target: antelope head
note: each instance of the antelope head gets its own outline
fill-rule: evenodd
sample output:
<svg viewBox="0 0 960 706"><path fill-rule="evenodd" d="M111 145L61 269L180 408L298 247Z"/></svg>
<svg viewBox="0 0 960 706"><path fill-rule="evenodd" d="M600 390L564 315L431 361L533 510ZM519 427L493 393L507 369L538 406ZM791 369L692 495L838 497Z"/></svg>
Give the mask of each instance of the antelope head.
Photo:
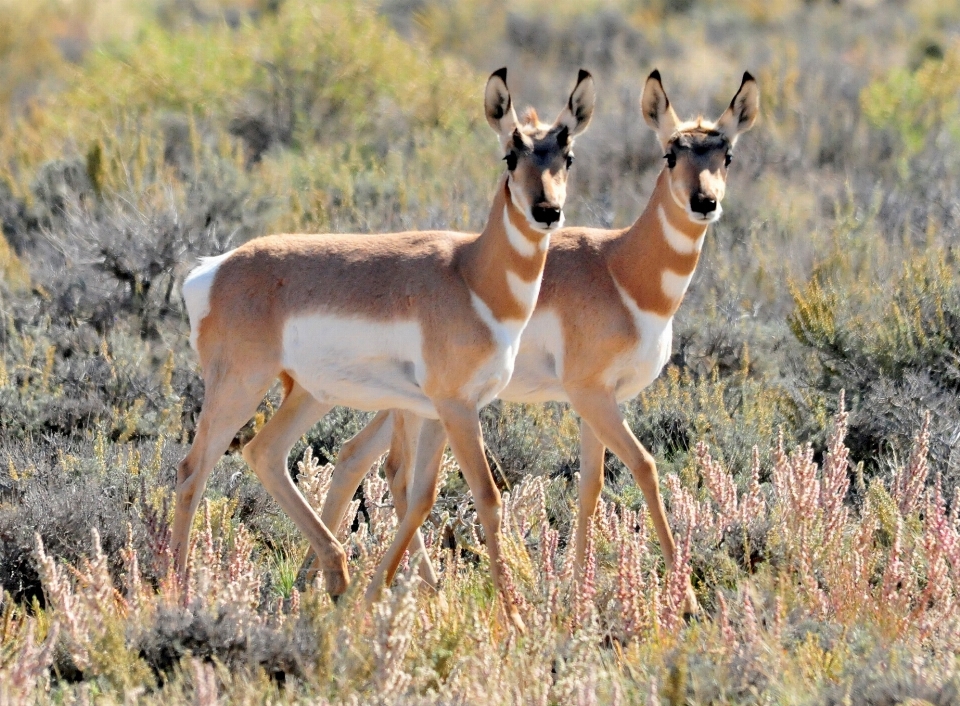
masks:
<svg viewBox="0 0 960 706"><path fill-rule="evenodd" d="M485 92L485 111L488 122L498 134L508 170L507 183L512 203L525 216L529 226L540 232L549 232L562 226L568 174L574 159L573 146L575 137L585 131L593 114L595 99L594 81L588 71L580 70L576 86L570 95L566 105L552 125L540 123L534 110L529 110L522 121L517 118L506 82L507 68L502 68L490 75Z"/></svg>
<svg viewBox="0 0 960 706"><path fill-rule="evenodd" d="M647 79L641 100L641 107L645 121L657 134L664 152L670 194L693 222L702 225L718 220L722 212L721 204L725 191L727 172L733 157L733 149L740 134L750 129L755 123L759 110L759 90L755 80L748 72L744 73L740 88L723 114L715 122L699 118L693 121L681 122L674 111L662 85L659 71L654 70Z"/></svg>

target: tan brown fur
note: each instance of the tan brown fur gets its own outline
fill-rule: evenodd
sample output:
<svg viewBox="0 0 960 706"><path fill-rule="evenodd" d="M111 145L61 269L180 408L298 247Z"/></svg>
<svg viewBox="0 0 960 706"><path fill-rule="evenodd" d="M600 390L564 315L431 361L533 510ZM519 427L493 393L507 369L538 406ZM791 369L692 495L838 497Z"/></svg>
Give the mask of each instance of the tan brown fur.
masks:
<svg viewBox="0 0 960 706"><path fill-rule="evenodd" d="M572 138L587 128L595 97L592 78L584 71L554 126L519 125L506 84L506 68L492 74L485 90L485 113L508 153L508 172L498 185L485 230L477 236L438 231L375 235L274 235L256 239L197 268L184 285L191 314L205 385L205 397L194 443L178 469L177 499L172 538L178 570L186 569L190 528L208 475L239 427L249 419L272 382L281 377L285 398L278 411L243 450L244 458L319 555L330 595L339 596L350 581L343 548L294 486L286 469L286 458L295 441L339 400L322 383L309 393L296 365L305 354L294 345L294 359L285 366L284 331L293 318L316 314L370 327L416 321L417 338L403 337L402 355L414 357L423 370L404 402L422 410L425 398L440 418L420 425L414 485L418 490L367 594L371 600L396 570L405 549L431 506L439 455L448 439L477 502L477 511L487 537L494 585L501 590L499 550L500 499L484 456L477 409L506 382L516 349L515 338L533 310L537 282L544 266L548 234L560 223ZM343 393L361 405L368 391L399 383L390 365L377 381L360 375ZM332 386L342 382L338 369L307 361L301 375L329 375ZM520 252L512 243L504 219L508 219L523 239L535 244ZM509 273L528 284L525 303L510 291ZM508 596L504 596L509 617L520 630L524 626ZM359 351L353 364L362 366L367 359Z"/></svg>
<svg viewBox="0 0 960 706"><path fill-rule="evenodd" d="M526 282L539 278L547 253L538 249L531 258L522 256L508 242L502 222L504 207L516 226L525 220L509 198L506 180L500 181L485 231L479 236L438 230L380 235L275 235L256 239L240 247L219 267L211 293L210 311L199 327L198 350L203 368L214 360L248 361L260 367L265 375L276 377L282 373L282 330L291 316L319 311L385 321L414 320L420 322L427 364L434 374L425 387L427 394L457 394L456 386L466 380L488 354L493 344L492 333L471 307L470 290L482 298L498 319L527 319L532 311L514 298L506 281L506 272L513 272ZM537 234L523 222L521 232Z"/></svg>
<svg viewBox="0 0 960 706"><path fill-rule="evenodd" d="M537 305L538 310L555 311L560 319L564 341L564 385L569 387L598 386L609 362L637 345L639 333L617 289L617 283L635 300L641 309L663 316L672 316L682 303L682 298L669 298L660 286L662 271L667 270L680 274L691 274L698 263L699 253L681 254L669 247L660 230L656 208L669 198L665 193L664 177L661 173L653 196L641 217L628 229L610 231L590 228L564 228L554 234ZM697 227L702 235L706 227Z"/></svg>
<svg viewBox="0 0 960 706"><path fill-rule="evenodd" d="M562 389L581 418L581 473L580 506L576 544L577 565L582 566L587 534L603 485L603 453L608 446L630 469L645 496L669 569L674 565L675 545L659 491L655 461L630 431L618 407L617 391L607 375L613 362L637 348L643 335L621 293L625 293L640 310L668 320L683 300L683 292L671 294L662 289L664 272L687 277L696 267L707 223L693 221L695 215L681 206L681 199L707 195L722 201L726 177L726 144L732 145L739 133L751 127L757 111L757 90L748 74L727 112L716 125L702 120L681 125L663 92L658 73L653 72L644 90L643 115L660 134L664 150L678 149L676 164L661 171L647 207L631 228L616 230L565 227L553 235L537 305L537 312L552 312L559 321L563 343ZM322 514L328 522L338 522L351 495L369 466L350 462L350 458L370 458L381 451L389 416L380 412L375 420L379 434L359 436L344 445L349 457L336 465L337 492L330 492ZM394 419L406 418L395 426L392 444L403 447L412 424L409 413L392 413ZM660 211L677 234L673 242L666 236L660 220ZM724 145L711 141L719 126L727 126ZM688 586L687 610L694 611L697 601ZM744 111L731 129L730 113L736 109ZM509 385L502 396L511 400ZM524 356L526 337L519 355ZM707 144L711 150L698 151Z"/></svg>
<svg viewBox="0 0 960 706"><path fill-rule="evenodd" d="M501 219L497 219L496 225L500 230L497 237L482 242L478 239L466 246L460 269L471 289L483 298L499 320L527 320L532 310L525 304L517 301L511 291L506 278L507 272L512 272L525 282L532 282L541 275L546 259L546 249L536 248L532 256L527 257L518 252L507 239ZM506 188L498 194L491 212L507 207L507 216L515 228L530 242L538 244L544 236L528 226L524 217L515 207ZM484 266L489 262L503 263L495 268Z"/></svg>

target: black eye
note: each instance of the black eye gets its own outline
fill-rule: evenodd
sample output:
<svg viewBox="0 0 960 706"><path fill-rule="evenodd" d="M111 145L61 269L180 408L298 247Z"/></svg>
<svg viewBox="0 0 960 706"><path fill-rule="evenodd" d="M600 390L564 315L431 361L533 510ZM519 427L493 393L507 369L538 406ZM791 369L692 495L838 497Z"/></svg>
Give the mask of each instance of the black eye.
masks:
<svg viewBox="0 0 960 706"><path fill-rule="evenodd" d="M574 155L570 154L566 156L566 168L569 170L574 162L576 160L575 159Z"/></svg>
<svg viewBox="0 0 960 706"><path fill-rule="evenodd" d="M731 153L727 153L725 157L725 166L729 166L731 164L733 157Z"/></svg>
<svg viewBox="0 0 960 706"><path fill-rule="evenodd" d="M514 152L510 152L503 158L507 165L509 171L512 171L516 169L518 162L518 155Z"/></svg>
<svg viewBox="0 0 960 706"><path fill-rule="evenodd" d="M677 160L676 154L672 152L665 154L665 160L666 158L668 168L672 169L676 166Z"/></svg>

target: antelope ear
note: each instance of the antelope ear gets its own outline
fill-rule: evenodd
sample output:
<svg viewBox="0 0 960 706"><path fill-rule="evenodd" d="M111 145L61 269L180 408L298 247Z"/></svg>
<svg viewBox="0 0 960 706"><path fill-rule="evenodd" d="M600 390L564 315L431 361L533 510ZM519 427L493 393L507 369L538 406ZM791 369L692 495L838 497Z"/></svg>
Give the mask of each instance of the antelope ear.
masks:
<svg viewBox="0 0 960 706"><path fill-rule="evenodd" d="M502 145L506 144L517 127L519 123L506 82L507 69L504 67L496 71L489 77L485 90L485 110L487 121L499 136Z"/></svg>
<svg viewBox="0 0 960 706"><path fill-rule="evenodd" d="M566 106L561 112L554 124L554 127L567 128L567 139L571 139L581 134L586 130L593 115L596 99L595 83L590 73L584 69L580 69L576 85L570 95Z"/></svg>
<svg viewBox="0 0 960 706"><path fill-rule="evenodd" d="M672 107L663 87L659 71L655 69L647 78L641 98L641 109L645 121L657 134L662 146L666 148L668 142L678 128L680 121Z"/></svg>
<svg viewBox="0 0 960 706"><path fill-rule="evenodd" d="M749 72L745 72L739 89L729 106L717 121L717 129L723 132L732 145L736 142L737 137L751 128L755 123L759 113L759 89L755 79Z"/></svg>

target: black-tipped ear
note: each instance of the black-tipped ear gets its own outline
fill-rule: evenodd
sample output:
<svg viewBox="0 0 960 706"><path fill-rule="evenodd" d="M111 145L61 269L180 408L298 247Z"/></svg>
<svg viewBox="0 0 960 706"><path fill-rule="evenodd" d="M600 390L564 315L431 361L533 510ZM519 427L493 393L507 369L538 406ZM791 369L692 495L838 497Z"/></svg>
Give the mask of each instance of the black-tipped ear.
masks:
<svg viewBox="0 0 960 706"><path fill-rule="evenodd" d="M485 112L488 123L500 136L502 145L506 142L507 137L519 123L513 106L512 101L506 82L507 69L504 67L492 73L487 82L484 96Z"/></svg>
<svg viewBox="0 0 960 706"><path fill-rule="evenodd" d="M594 81L590 73L583 69L579 69L577 83L569 97L567 105L558 117L554 124L556 127L565 126L568 130L569 138L575 137L585 131L593 114L596 98Z"/></svg>
<svg viewBox="0 0 960 706"><path fill-rule="evenodd" d="M641 111L645 121L657 134L664 149L680 122L673 109L664 89L659 71L655 69L651 72L646 80L641 98Z"/></svg>
<svg viewBox="0 0 960 706"><path fill-rule="evenodd" d="M731 144L735 144L738 135L748 130L754 125L759 113L759 89L753 76L748 72L744 72L741 85L725 112L717 121L717 128L727 136Z"/></svg>
<svg viewBox="0 0 960 706"><path fill-rule="evenodd" d="M529 150L529 147L518 127L513 132L512 137L513 147L516 152L525 152Z"/></svg>

